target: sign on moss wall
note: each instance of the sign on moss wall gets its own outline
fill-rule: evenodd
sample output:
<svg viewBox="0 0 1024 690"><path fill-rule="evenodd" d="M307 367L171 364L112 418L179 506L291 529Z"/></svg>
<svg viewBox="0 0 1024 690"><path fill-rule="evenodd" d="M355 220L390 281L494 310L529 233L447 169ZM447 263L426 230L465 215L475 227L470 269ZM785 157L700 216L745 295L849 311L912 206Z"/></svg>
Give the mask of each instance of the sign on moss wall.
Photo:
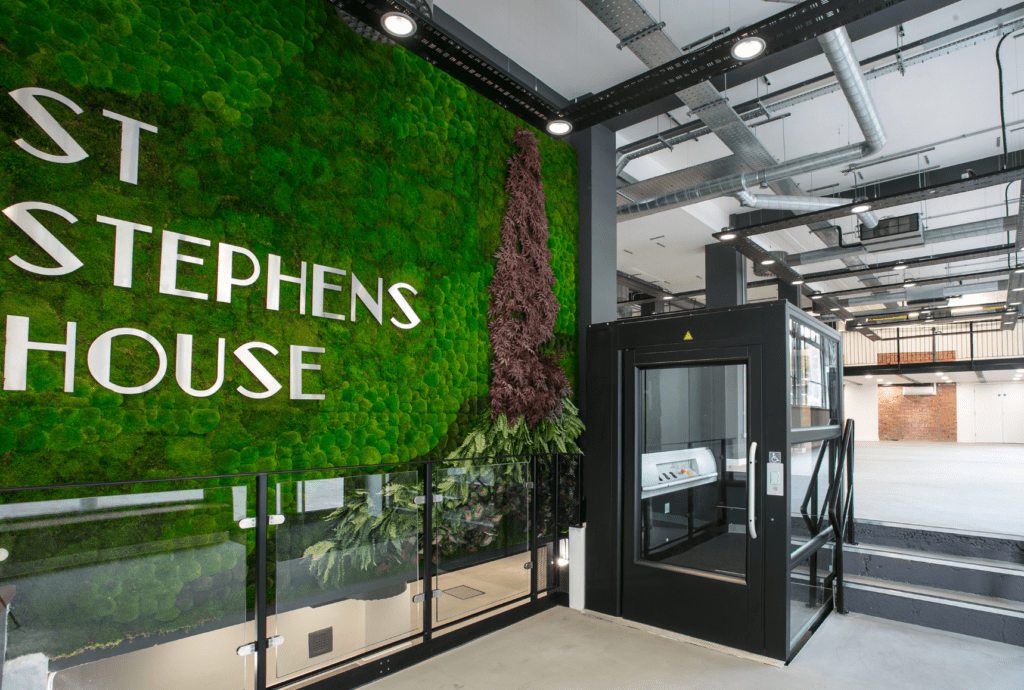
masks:
<svg viewBox="0 0 1024 690"><path fill-rule="evenodd" d="M0 324L4 329L4 389L0 394L0 485L12 486L321 467L409 460L452 449L486 398L490 357L486 326L487 294L505 201L504 183L516 119L402 49L369 43L348 30L323 0L0 0L0 210ZM559 312L555 337L572 380L575 368L576 156L568 145L540 136Z"/></svg>

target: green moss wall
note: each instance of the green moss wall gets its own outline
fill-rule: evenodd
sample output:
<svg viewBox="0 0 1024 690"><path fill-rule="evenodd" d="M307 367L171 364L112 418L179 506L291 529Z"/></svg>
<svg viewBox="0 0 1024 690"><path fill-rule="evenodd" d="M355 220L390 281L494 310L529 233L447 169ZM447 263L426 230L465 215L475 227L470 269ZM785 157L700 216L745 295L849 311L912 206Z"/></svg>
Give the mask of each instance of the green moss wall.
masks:
<svg viewBox="0 0 1024 690"><path fill-rule="evenodd" d="M54 264L13 222L1 217L0 314L30 317L32 341L63 342L67 321L78 323L75 392L63 393L64 355L31 352L26 392L0 391L0 486L15 486L292 469L403 461L438 455L452 448L486 400L490 355L486 326L487 294L505 201L504 182L516 118L399 48L375 45L349 32L324 0L0 0L0 207L30 200L55 204L79 218L73 226L51 214L35 214L85 265L67 276L31 275L6 259L13 254L46 267ZM409 300L423 322L413 330L399 330L387 321L403 314L388 300L382 326L364 308L355 324L297 314L298 287L283 286L281 311L266 310L267 254L281 255L284 273L297 274L300 260L355 272L365 285L409 283L420 292ZM565 364L572 380L575 374L577 215L575 155L569 146L540 135L559 313L556 344L569 349ZM138 328L156 337L169 355L163 382L145 394L119 395L96 384L87 367L88 348L98 335L112 328ZM84 109L80 116L49 99L40 100L90 156L70 166L41 161L13 144L19 138L50 154L61 152L6 92L30 85L58 91ZM182 252L205 258L204 266L179 265L179 287L212 294L207 302L159 294L160 235L165 229L210 240L212 248L183 245ZM235 287L231 304L214 302L217 246L220 241L248 248L261 260L262 276L252 287ZM189 397L174 381L176 333L195 336L194 388L207 388L215 379L216 337L227 339L225 385L210 398ZM97 214L153 226L153 235L136 233L133 288L113 287L114 227L95 222ZM159 134L142 133L138 186L119 181L120 123L101 115L104 108L158 126ZM132 338L116 339L111 380L124 386L150 380L157 366L153 349ZM250 340L267 342L282 354L259 357L285 388L267 400L245 399L235 388L264 389L231 352ZM325 347L320 371L305 374L305 391L325 394L324 401L292 401L288 395L288 346ZM348 314L349 290L329 294L328 310ZM235 275L248 275L241 260Z"/></svg>

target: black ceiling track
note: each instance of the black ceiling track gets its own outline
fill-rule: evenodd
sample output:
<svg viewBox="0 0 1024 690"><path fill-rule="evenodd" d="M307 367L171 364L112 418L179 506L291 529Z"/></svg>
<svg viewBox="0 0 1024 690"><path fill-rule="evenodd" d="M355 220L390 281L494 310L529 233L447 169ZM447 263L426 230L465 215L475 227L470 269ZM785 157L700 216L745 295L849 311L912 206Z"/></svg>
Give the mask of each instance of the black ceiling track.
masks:
<svg viewBox="0 0 1024 690"><path fill-rule="evenodd" d="M731 57L730 50L737 41L749 36L758 36L767 42L766 55L775 54L833 30L910 0L808 0L706 46L594 95L575 101L562 109L540 95L533 86L524 83L505 69L464 46L435 22L415 12L401 0L328 0L334 5L371 27L379 28L382 15L388 12L403 12L416 20L419 30L409 38L392 38L395 42L439 68L527 122L541 129L552 119L567 119L577 131L598 124L657 101L663 97L725 74L745 64Z"/></svg>
<svg viewBox="0 0 1024 690"><path fill-rule="evenodd" d="M486 59L464 46L433 21L395 0L328 0L335 6L373 28L381 27L381 17L388 12L403 12L416 22L418 30L408 38L389 37L401 46L440 69L523 120L543 131L550 120L563 118L563 114L555 105L538 93L535 89L515 77L506 69Z"/></svg>

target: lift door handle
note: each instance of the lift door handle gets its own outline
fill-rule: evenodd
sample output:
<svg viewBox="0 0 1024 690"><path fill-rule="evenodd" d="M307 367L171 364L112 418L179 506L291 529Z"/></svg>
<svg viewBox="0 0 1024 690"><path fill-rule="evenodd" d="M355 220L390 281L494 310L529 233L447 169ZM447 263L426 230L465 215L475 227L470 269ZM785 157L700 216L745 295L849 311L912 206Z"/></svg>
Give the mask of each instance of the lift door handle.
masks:
<svg viewBox="0 0 1024 690"><path fill-rule="evenodd" d="M756 472L756 462L757 442L751 442L748 453L747 491L748 490L747 502L748 524L748 532L751 539L757 539L757 534L755 524Z"/></svg>

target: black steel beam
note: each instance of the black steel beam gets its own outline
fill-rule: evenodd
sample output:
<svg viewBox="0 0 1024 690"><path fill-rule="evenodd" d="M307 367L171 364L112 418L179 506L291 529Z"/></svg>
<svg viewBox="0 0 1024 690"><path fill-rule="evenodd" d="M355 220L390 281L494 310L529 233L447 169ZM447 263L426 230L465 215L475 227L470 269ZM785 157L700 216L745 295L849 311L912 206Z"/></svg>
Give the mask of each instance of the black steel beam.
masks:
<svg viewBox="0 0 1024 690"><path fill-rule="evenodd" d="M854 198L868 199L874 211L955 195L1020 180L1024 174L1024 152L1011 153L1015 166L1004 169L999 165L1002 157L994 157L950 167L924 174L923 185L917 174L895 180L891 184L903 184L908 188L898 191L892 186L874 185L858 189L856 193L846 192L838 196L851 199L851 204L821 211L762 222L742 228L738 227L714 233L716 238L727 232L746 237L769 233L819 222L827 222L837 218L850 216ZM967 172L969 167L973 171L974 176ZM940 180L934 183L928 183L934 179Z"/></svg>
<svg viewBox="0 0 1024 690"><path fill-rule="evenodd" d="M995 270L953 275L946 275L933 278L914 279L915 286L938 284L943 284L971 280L1005 276L1010 269L1001 268ZM815 297L820 296L838 299L845 298L853 295L881 293L904 286L900 283L871 286L862 286L857 288L821 293L815 293Z"/></svg>
<svg viewBox="0 0 1024 690"><path fill-rule="evenodd" d="M851 267L840 270L815 273L802 276L805 282L819 282L889 271L899 267L913 268L1004 255L1015 251L1014 244L1004 244L975 250L969 250L874 264L861 267Z"/></svg>
<svg viewBox="0 0 1024 690"><path fill-rule="evenodd" d="M766 53L745 65L748 74L736 77L734 84L756 78L756 63L767 62L768 71L781 68L771 57L813 40L814 50L820 51L820 47L813 39L832 30L861 21L872 15L905 3L909 6L921 4L921 0L809 0L734 33L701 49L693 51L594 95L569 105L565 111L566 116L578 129L602 123L690 87L738 71L740 66L730 53L732 46L745 37L758 36L767 42ZM882 31L883 22L873 25L863 24L864 30ZM907 16L922 11L918 9L907 12ZM800 61L814 55L809 54L796 59ZM940 2L930 2L934 9Z"/></svg>

